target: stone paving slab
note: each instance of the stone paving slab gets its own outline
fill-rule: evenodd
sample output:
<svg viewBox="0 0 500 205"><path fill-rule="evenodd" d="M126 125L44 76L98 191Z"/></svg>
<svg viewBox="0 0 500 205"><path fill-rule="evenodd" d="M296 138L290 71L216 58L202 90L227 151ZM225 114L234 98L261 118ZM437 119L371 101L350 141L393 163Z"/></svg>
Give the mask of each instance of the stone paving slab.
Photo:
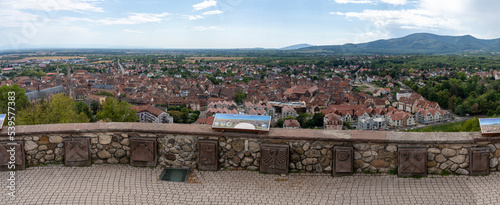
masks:
<svg viewBox="0 0 500 205"><path fill-rule="evenodd" d="M441 176L431 175L427 177L418 179L412 178L399 178L393 175L380 174L376 175L364 174L356 174L352 176L334 178L327 174L297 174L293 173L285 176L270 174L262 174L252 171L194 171L191 175L190 183L168 182L158 180L163 168L154 168L134 167L126 165L93 165L89 167L65 167L61 165L48 165L50 166L31 167L23 171L16 172L17 198L7 196L7 184L8 172L0 172L0 204L7 204L193 204L500 204L500 173L496 172L488 176Z"/></svg>

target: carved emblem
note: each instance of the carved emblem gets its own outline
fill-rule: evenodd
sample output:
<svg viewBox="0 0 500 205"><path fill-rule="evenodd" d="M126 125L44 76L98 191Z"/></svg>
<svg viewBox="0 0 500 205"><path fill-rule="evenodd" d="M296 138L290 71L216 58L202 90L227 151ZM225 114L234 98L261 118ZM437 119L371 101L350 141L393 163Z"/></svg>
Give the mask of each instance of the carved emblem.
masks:
<svg viewBox="0 0 500 205"><path fill-rule="evenodd" d="M200 140L199 143L199 156L198 166L200 170L217 170L217 156L218 146L217 141L211 140Z"/></svg>
<svg viewBox="0 0 500 205"><path fill-rule="evenodd" d="M411 176L416 175L427 176L427 165L426 148L410 147L402 147L398 149L399 156L398 157L399 161L398 170L398 176Z"/></svg>
<svg viewBox="0 0 500 205"><path fill-rule="evenodd" d="M338 155L337 156L338 159L342 161L348 160L347 159L350 155L351 154L346 151L339 151Z"/></svg>
<svg viewBox="0 0 500 205"><path fill-rule="evenodd" d="M260 171L262 172L273 173L286 174L288 173L289 155L289 145L262 144L261 154Z"/></svg>
<svg viewBox="0 0 500 205"><path fill-rule="evenodd" d="M470 175L482 175L489 174L489 149L485 147L472 147L474 148L470 148L471 157L470 158Z"/></svg>
<svg viewBox="0 0 500 205"><path fill-rule="evenodd" d="M72 138L70 139L64 139L65 155L65 165L70 166L82 166L89 165L91 164L90 145L90 139L88 138Z"/></svg>
<svg viewBox="0 0 500 205"><path fill-rule="evenodd" d="M156 140L154 139L142 138L132 138L131 137L130 142L131 158L130 156L131 165L138 166L156 166Z"/></svg>
<svg viewBox="0 0 500 205"><path fill-rule="evenodd" d="M339 176L352 174L354 169L353 166L353 147L343 147L338 146L334 147L334 152L335 156L333 162L332 176Z"/></svg>
<svg viewBox="0 0 500 205"><path fill-rule="evenodd" d="M153 152L145 143L141 143L132 151L132 155L131 159L137 161L153 161L154 159Z"/></svg>
<svg viewBox="0 0 500 205"><path fill-rule="evenodd" d="M23 142L21 141L10 141L6 142L0 142L0 171L9 171L14 169L18 170L23 169L25 169L25 164L24 149ZM15 159L15 166L14 168L11 164L12 169L9 168L9 164L11 156L11 153L14 153Z"/></svg>

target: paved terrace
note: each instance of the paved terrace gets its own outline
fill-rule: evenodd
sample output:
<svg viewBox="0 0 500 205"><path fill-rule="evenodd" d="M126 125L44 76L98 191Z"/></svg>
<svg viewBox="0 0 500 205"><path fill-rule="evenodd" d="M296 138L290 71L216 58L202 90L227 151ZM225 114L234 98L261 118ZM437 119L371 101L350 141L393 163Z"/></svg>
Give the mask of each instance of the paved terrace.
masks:
<svg viewBox="0 0 500 205"><path fill-rule="evenodd" d="M282 176L271 174L262 174L252 171L223 171L215 172L195 170L191 175L189 183L160 181L157 177L161 174L162 168L143 168L126 165L93 165L89 167L66 167L62 165L49 165L47 166L31 167L17 173L17 195L15 199L7 195L6 182L9 172L1 172L0 176L2 188L0 198L1 204L189 204L500 204L500 173L496 172L488 176L448 176L430 175L421 179L411 178L399 178L393 175L381 174L374 175L368 174L356 174L352 176L334 178L328 174L296 174L292 173L286 176Z"/></svg>
<svg viewBox="0 0 500 205"><path fill-rule="evenodd" d="M29 167L25 170L16 172L17 198L8 197L6 187L10 172L0 172L0 204L500 204L500 172L493 172L487 176L448 176L432 175L422 178L400 178L394 175L384 174L375 175L358 173L352 176L334 177L327 173L291 173L285 176L270 174L264 174L254 171L193 171L189 183L167 182L158 180L163 168L133 167L129 165L106 164L100 165L95 164L89 167L69 167L62 165L53 165ZM172 124L162 125L147 123L91 123L83 124L16 126L16 139L23 139L22 136L71 133L76 135L94 132L112 132L165 133L172 134L206 136L229 136L284 140L323 140L337 142L363 142L409 144L465 144L499 142L498 138L483 137L478 133L404 133L380 131L344 131L272 129L268 134L258 134L212 131L209 126ZM0 138L7 139L7 128L0 132Z"/></svg>
<svg viewBox="0 0 500 205"><path fill-rule="evenodd" d="M462 143L471 143L495 141L500 141L498 138L483 137L479 132L457 132L453 133L437 132L404 132L382 131L350 130L333 130L311 129L293 129L271 128L269 133L261 134L241 132L221 132L214 130L208 125L180 124L137 123L113 123L75 123L63 124L16 126L16 138L23 139L19 136L57 134L65 134L92 133L105 132L109 133L118 132L130 132L160 134L169 134L188 135L225 137L245 137L261 139L296 140L325 140L335 142L363 142L386 143L423 144L427 143L438 144L451 143L455 144ZM5 127L0 133L0 140L3 136L7 140L8 133Z"/></svg>

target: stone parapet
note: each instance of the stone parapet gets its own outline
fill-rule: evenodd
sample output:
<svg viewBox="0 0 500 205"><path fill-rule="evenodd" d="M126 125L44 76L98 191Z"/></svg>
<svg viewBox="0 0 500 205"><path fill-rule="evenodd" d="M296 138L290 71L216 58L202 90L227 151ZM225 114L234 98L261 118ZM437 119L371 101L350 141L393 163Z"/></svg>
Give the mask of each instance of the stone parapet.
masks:
<svg viewBox="0 0 500 205"><path fill-rule="evenodd" d="M213 130L207 125L136 123L83 123L79 124L61 124L22 126L16 126L16 140L23 142L24 156L28 166L54 162L64 163L65 153L79 154L72 158L77 161L86 149L66 150L64 141L73 138L88 138L90 142L89 155L93 164L107 163L112 164L118 163L127 164L131 163L131 138L149 138L156 141L154 149L144 146L138 148L145 150L148 157L156 159L156 164L168 167L197 168L200 160L199 140L208 140L215 143L211 146L216 148L217 168L259 170L263 145L275 144L288 145L288 159L289 171L318 172L333 172L334 147L353 147L353 172L395 172L398 166L398 148L416 146L425 148L426 168L428 174L446 172L458 174L470 174L471 148L481 147L489 149L489 155L482 154L490 171L500 171L500 138L486 137L477 132L461 133L445 133L441 132L425 133L418 133L378 131L341 130L343 131L303 129L270 129L269 133L262 134L241 132L222 132ZM0 142L9 142L6 129L0 132ZM213 159L204 154L203 163L214 163ZM155 156L150 156L150 150L155 150ZM206 147L203 151L211 152ZM478 169L485 165L478 164ZM409 164L410 169L414 165Z"/></svg>

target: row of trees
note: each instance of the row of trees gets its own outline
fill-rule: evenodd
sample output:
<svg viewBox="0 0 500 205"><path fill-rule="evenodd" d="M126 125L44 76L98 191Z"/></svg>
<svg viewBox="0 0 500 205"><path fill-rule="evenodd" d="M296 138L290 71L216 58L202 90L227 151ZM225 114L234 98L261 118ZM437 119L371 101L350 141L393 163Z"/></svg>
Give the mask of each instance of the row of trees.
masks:
<svg viewBox="0 0 500 205"><path fill-rule="evenodd" d="M183 123L190 124L196 122L200 114L200 111L196 110L197 111L194 111L191 109L186 108L185 105L182 105L178 107L177 106L173 107L169 107L167 113L171 116L173 117L174 123Z"/></svg>
<svg viewBox="0 0 500 205"><path fill-rule="evenodd" d="M428 100L438 102L442 108L451 110L457 114L461 115L472 114L487 114L491 116L496 114L500 114L500 82L477 76L472 77L467 79L464 75L466 73L458 72L456 78L442 77L434 77L427 80L424 86L418 84L417 80L405 81L406 85L415 90Z"/></svg>
<svg viewBox="0 0 500 205"><path fill-rule="evenodd" d="M82 102L76 102L65 93L56 94L51 99L43 99L31 105L26 96L24 89L19 88L17 84L9 86L5 85L0 88L0 113L6 113L8 112L9 92L15 92L15 104L11 104L11 107L15 107L16 121L16 125L54 124L61 123L77 123L94 122L100 120L107 122L133 122L137 121L136 111L132 109L132 105L124 101L120 102L113 97L108 97L106 101L101 105L97 101L93 101L90 106Z"/></svg>
<svg viewBox="0 0 500 205"><path fill-rule="evenodd" d="M97 107L97 110L93 110L83 102L76 102L65 93L60 93L47 100L43 99L35 104L33 107L30 106L20 111L17 120L17 124L22 125L48 124L69 123L79 123L94 122L100 120L106 122L136 122L138 118L134 109L132 109L132 105L124 101L118 102L114 97L108 97L102 105ZM90 106L95 108L95 102Z"/></svg>
<svg viewBox="0 0 500 205"><path fill-rule="evenodd" d="M299 123L302 129L303 128L323 128L324 113L319 112L321 113L316 113L312 115L308 113L302 113L298 115L300 116L294 117L290 116L283 118L278 119L277 123L276 123L275 127L283 127L284 123L285 120L292 119L296 119Z"/></svg>

